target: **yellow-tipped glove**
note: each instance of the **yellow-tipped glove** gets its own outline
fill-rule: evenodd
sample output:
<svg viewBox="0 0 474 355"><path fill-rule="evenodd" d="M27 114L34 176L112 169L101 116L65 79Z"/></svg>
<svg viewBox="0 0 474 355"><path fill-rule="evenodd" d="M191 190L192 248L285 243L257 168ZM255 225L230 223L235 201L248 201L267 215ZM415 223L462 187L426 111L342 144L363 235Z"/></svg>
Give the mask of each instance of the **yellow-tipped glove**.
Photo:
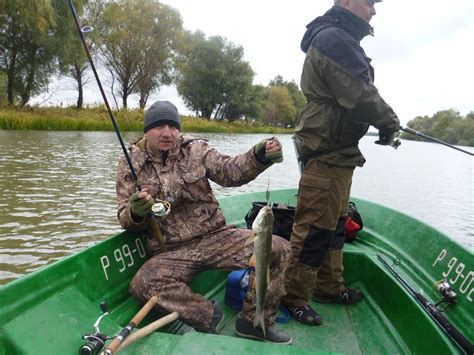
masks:
<svg viewBox="0 0 474 355"><path fill-rule="evenodd" d="M139 192L137 191L131 196L130 201L130 205L132 214L138 217L144 218L150 215L151 213L151 207L153 206L154 202L153 198L148 198L149 194L148 196L144 198L140 198L139 196Z"/></svg>
<svg viewBox="0 0 474 355"><path fill-rule="evenodd" d="M273 137L269 139L264 139L255 145L254 149L254 153L256 157L260 162L264 164L268 164L281 163L283 159L282 145L276 137ZM267 143L278 146L278 148L270 148L270 151L267 150Z"/></svg>

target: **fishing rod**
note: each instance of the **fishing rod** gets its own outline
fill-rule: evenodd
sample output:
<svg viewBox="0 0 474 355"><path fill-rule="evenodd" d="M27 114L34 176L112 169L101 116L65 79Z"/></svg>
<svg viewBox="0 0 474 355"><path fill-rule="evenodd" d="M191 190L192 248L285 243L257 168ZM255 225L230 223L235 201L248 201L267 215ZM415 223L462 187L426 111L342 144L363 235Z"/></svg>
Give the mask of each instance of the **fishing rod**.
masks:
<svg viewBox="0 0 474 355"><path fill-rule="evenodd" d="M86 53L89 62L93 72L107 110L115 131L128 165L132 178L133 183L138 191L142 191L142 188L138 181L136 173L125 145L117 123L111 109L101 82L85 39L84 34L90 32L94 29L90 26L81 27L76 11L72 3L72 0L68 0L69 6L71 10L78 33ZM152 210L155 215L164 219L169 212L169 204L165 201L159 201L153 205ZM150 226L153 233L158 240L159 243L162 250L166 251L164 240L156 220L154 218L150 218Z"/></svg>
<svg viewBox="0 0 474 355"><path fill-rule="evenodd" d="M422 307L458 347L466 354L472 355L474 352L474 345L456 328L452 325L440 311L437 306L427 300L422 294L418 292L398 273L395 270L391 265L389 265L383 256L377 253L377 258L381 261L384 266L389 269L396 278L404 287L417 301Z"/></svg>
<svg viewBox="0 0 474 355"><path fill-rule="evenodd" d="M83 335L85 342L80 348L79 355L99 355L97 354L111 355L116 353L132 343L152 333L161 327L170 323L179 318L178 312L174 312L155 321L143 328L132 333L132 332L154 307L158 300L157 296L152 296L147 302L124 328L115 336L109 336L101 332L99 328L101 320L110 313L106 302L101 302L100 307L103 313L96 321L93 326L96 332ZM104 351L102 351L107 340L112 340Z"/></svg>
<svg viewBox="0 0 474 355"><path fill-rule="evenodd" d="M441 140L431 137L416 130L412 129L408 127L400 127L400 130L404 132L424 138L430 141L438 143L444 145L448 147L462 152L469 155L474 156L474 153L468 151L457 147Z"/></svg>
<svg viewBox="0 0 474 355"><path fill-rule="evenodd" d="M93 61L87 44L83 33L89 33L94 29L90 26L81 27L77 15L76 11L72 3L72 0L68 0L69 6L71 10L77 30L86 53L89 62L93 72L100 91L105 105L117 136L126 159L132 176L132 179L138 191L141 191L142 189L138 181L136 173L130 158L123 140L118 126L109 104L104 90L99 77Z"/></svg>

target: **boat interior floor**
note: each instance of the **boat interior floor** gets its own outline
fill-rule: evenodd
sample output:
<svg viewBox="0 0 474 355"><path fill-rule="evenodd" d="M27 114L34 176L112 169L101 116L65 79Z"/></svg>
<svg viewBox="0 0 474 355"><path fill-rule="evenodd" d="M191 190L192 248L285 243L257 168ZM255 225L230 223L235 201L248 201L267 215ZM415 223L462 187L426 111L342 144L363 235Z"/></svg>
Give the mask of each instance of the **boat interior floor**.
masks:
<svg viewBox="0 0 474 355"><path fill-rule="evenodd" d="M323 318L323 324L319 326L311 326L300 323L291 318L286 324L276 323L276 327L290 335L293 340L292 345L279 345L240 338L235 335L235 323L238 312L224 305L225 288L221 289L213 298L218 300L223 306L225 314L222 328L219 335L213 335L198 333L186 326L174 324L172 331L180 335L174 335L168 334L169 339L163 340L164 333L156 333L125 349L123 353L146 353L154 348L162 349L163 345L173 347L163 353L180 353L207 354L234 354L240 351L250 350L248 342L252 342L252 351L259 349L264 353L281 354L296 353L300 354L331 353L359 354L366 353L410 353L406 346L393 328L362 283L356 283L349 286L362 289L365 297L357 305L348 306L337 304L320 304L312 300L311 305Z"/></svg>

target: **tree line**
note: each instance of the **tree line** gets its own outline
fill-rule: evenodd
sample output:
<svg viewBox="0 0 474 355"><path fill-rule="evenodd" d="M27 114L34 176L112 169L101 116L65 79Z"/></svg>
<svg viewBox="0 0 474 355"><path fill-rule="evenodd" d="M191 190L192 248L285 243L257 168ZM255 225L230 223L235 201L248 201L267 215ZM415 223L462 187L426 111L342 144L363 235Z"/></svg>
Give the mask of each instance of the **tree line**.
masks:
<svg viewBox="0 0 474 355"><path fill-rule="evenodd" d="M437 112L432 116L418 116L406 124L411 128L451 144L465 146L474 146L474 111L472 111L464 117L456 110L452 109ZM412 140L425 140L416 136L405 133L403 133L402 138Z"/></svg>
<svg viewBox="0 0 474 355"><path fill-rule="evenodd" d="M199 117L230 120L244 119L261 121L267 124L283 126L294 125L306 99L294 81L286 81L278 75L267 85L252 85L255 74L249 63L244 60L244 48L220 36L207 37L202 31L191 32L184 29L180 13L173 7L151 0L123 0L117 1L95 0L75 0L74 4L95 65L100 71L117 107L127 108L131 96L137 96L140 108L144 108L151 94L159 91L160 87L174 84L186 106ZM76 108L81 109L84 104L84 89L92 80L91 70L66 0L0 0L0 97L2 90L6 104L21 107L27 105L31 98L48 90L49 83L58 76L72 78L77 92Z"/></svg>
<svg viewBox="0 0 474 355"><path fill-rule="evenodd" d="M117 107L127 108L131 96L138 98L140 108L144 109L150 96L166 85L175 85L186 106L199 117L231 121L239 119L256 120L272 126L293 126L305 104L305 98L296 83L277 76L266 85L253 85L255 74L249 63L244 60L244 48L220 36L207 37L202 31L191 32L184 29L180 13L174 8L154 0L74 0L73 2L79 16L93 61L100 71ZM91 84L95 85L89 64L76 29L67 0L0 0L0 104L22 107L28 104L33 96L47 92L49 83L58 76L73 79L77 93L76 108L81 109L84 104L84 89ZM474 146L474 112L462 118L456 110L445 110L431 116L417 117L408 123L410 127L453 144ZM418 139L404 133L405 139Z"/></svg>

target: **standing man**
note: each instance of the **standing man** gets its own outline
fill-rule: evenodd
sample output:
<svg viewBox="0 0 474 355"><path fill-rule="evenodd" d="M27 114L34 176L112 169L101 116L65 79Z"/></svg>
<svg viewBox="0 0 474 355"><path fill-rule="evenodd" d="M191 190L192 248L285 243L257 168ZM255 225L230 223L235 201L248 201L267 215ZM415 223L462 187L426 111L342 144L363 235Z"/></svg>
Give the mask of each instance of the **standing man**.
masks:
<svg viewBox="0 0 474 355"><path fill-rule="evenodd" d="M309 304L310 293L315 289L314 296L317 302L333 302L349 305L356 303L362 298L362 291L344 287L343 267L344 224L348 206L353 172L356 166L363 166L365 160L357 145L371 124L379 130L379 144L391 145L399 128L399 120L390 106L383 100L374 84L374 71L360 43L365 36L374 34L369 22L376 13L374 5L382 0L335 0L335 5L322 16L317 18L310 23L302 40L301 47L306 54L301 81L301 86L307 102L295 130L295 142L300 154L299 159L305 166L300 180L298 202L291 240L292 256L286 277L287 295L281 300L288 308L292 317L305 324L318 325L322 323L322 318Z"/></svg>
<svg viewBox="0 0 474 355"><path fill-rule="evenodd" d="M176 107L168 101L157 101L146 111L144 119L144 138L131 145L129 155L136 172L138 181L144 189L138 193L124 155L119 162L117 176L118 217L122 227L128 230L147 230L152 216L152 207L156 200L167 201L171 206L169 213L165 219L160 220L160 226L167 250L163 250L150 232L146 242L147 249L152 256L141 268L131 281L130 290L134 297L144 303L153 296L158 296L158 307L169 312L177 311L182 321L201 332L217 333L224 315L219 303L192 292L188 284L199 272L209 269L235 270L247 267L254 249L252 244L245 244L252 231L227 225L222 211L212 191L209 179L222 186L238 186L248 183L273 164L283 161L281 145L277 139L262 140L249 150L234 157L227 156L210 147L205 140L180 135L180 118ZM239 336L283 344L291 344L291 337L273 327L284 286L284 274L290 254L290 244L284 239L273 236L269 286L264 312L266 336L260 327L254 328L253 323L256 307L255 287L250 287L243 304L243 309L236 322L236 332ZM250 284L255 275L252 271Z"/></svg>

